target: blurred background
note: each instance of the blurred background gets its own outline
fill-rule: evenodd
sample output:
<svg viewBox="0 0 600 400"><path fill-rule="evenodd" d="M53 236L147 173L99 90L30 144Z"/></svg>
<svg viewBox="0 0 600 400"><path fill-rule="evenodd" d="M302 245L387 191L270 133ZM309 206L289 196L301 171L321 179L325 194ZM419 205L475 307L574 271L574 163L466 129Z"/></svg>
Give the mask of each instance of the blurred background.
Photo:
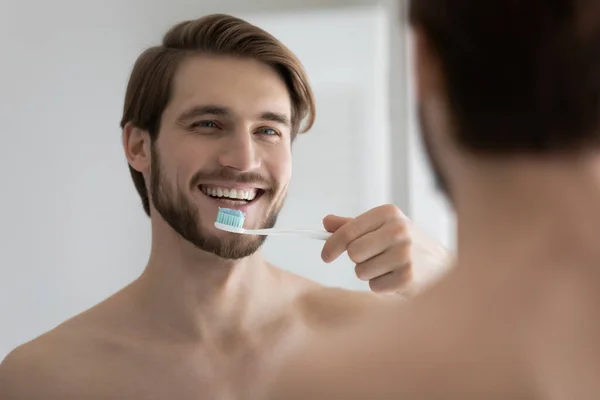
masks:
<svg viewBox="0 0 600 400"><path fill-rule="evenodd" d="M134 61L145 48L159 43L164 32L177 22L220 11L238 16L274 34L297 54L307 69L317 100L317 122L312 131L299 137L294 145L294 175L288 199L277 225L321 229L321 220L328 212L352 217L384 203L396 203L421 229L448 248L454 248L454 222L447 206L435 190L421 149L412 102L410 40L406 26L405 3L395 0L102 0L36 0L30 1L0 0L0 138L0 180L2 187L0 217L0 360L12 349L100 301L135 279L143 271L149 252L150 227L132 183L122 150L119 125L126 83ZM328 285L364 290L369 288L355 277L352 263L345 256L328 266L319 259L322 242L274 237L266 241L265 254L273 263Z"/></svg>

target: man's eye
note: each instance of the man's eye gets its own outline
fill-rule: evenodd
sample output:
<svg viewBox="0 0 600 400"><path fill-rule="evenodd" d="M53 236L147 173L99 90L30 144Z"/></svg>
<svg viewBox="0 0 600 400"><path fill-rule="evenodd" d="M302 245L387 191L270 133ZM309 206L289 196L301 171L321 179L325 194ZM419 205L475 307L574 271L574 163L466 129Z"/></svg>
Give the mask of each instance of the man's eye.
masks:
<svg viewBox="0 0 600 400"><path fill-rule="evenodd" d="M266 128L260 128L258 132L266 135L269 136L278 136L279 134L280 133L276 130L271 128L264 127Z"/></svg>
<svg viewBox="0 0 600 400"><path fill-rule="evenodd" d="M190 126L193 128L216 128L217 126L217 124L213 121L197 121L199 122L195 122Z"/></svg>

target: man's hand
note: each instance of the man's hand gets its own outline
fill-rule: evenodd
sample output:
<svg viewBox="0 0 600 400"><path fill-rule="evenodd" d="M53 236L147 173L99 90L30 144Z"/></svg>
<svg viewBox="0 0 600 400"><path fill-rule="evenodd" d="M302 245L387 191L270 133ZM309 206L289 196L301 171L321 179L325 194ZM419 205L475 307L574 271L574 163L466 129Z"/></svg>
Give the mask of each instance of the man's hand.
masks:
<svg viewBox="0 0 600 400"><path fill-rule="evenodd" d="M355 271L358 278L369 282L370 289L377 293L396 293L407 287L412 278L411 245L411 235L407 217L395 205L384 205L368 211L355 218L347 218L331 215L324 218L323 223L326 230L334 234L327 240L322 251L322 259L328 263L333 261L346 251L350 259L356 264Z"/></svg>

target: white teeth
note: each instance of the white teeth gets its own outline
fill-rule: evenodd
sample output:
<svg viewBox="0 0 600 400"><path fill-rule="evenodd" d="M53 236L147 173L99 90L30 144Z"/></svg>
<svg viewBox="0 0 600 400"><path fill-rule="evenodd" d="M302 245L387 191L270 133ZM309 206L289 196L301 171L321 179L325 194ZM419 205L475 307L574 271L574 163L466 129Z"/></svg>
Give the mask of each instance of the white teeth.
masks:
<svg viewBox="0 0 600 400"><path fill-rule="evenodd" d="M251 201L256 198L257 190L255 189L244 190L238 189L233 189L217 187L210 188L202 187L202 191L206 194L213 197L217 197L221 198L224 197L237 200L242 200Z"/></svg>

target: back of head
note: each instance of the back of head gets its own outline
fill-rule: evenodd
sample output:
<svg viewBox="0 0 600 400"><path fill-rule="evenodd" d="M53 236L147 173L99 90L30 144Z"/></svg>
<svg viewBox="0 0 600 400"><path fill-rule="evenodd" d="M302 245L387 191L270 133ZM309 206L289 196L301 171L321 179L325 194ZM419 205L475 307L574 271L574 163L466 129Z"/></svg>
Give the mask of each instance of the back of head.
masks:
<svg viewBox="0 0 600 400"><path fill-rule="evenodd" d="M461 146L475 153L503 155L520 153L537 154L577 152L600 148L600 1L590 0L411 0L410 7L411 24L422 32L440 62L453 125L453 133Z"/></svg>
<svg viewBox="0 0 600 400"><path fill-rule="evenodd" d="M306 74L301 63L289 49L269 33L239 18L222 14L215 14L202 17L198 19L182 22L172 27L163 37L162 45L149 48L139 56L133 68L127 88L121 125L122 129L128 123L148 132L152 141L155 141L160 129L161 117L170 100L172 82L179 66L186 57L200 54L229 56L254 59L272 67L283 79L288 89L292 105L291 115L292 123L292 135L309 130L315 120L315 107L313 94ZM130 172L147 214L150 215L149 201L143 175L130 167Z"/></svg>

